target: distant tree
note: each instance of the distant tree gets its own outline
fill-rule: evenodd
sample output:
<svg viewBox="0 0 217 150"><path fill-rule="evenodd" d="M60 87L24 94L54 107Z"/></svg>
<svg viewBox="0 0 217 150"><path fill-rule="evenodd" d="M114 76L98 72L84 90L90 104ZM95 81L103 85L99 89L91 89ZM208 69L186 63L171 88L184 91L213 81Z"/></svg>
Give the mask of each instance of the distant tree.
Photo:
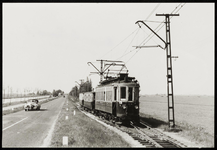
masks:
<svg viewBox="0 0 217 150"><path fill-rule="evenodd" d="M92 91L92 82L90 78L89 89L87 90Z"/></svg>
<svg viewBox="0 0 217 150"><path fill-rule="evenodd" d="M55 90L53 90L53 93L52 93L55 98L57 95Z"/></svg>
<svg viewBox="0 0 217 150"><path fill-rule="evenodd" d="M43 90L42 95L47 95L48 94L47 90Z"/></svg>
<svg viewBox="0 0 217 150"><path fill-rule="evenodd" d="M76 86L74 87L73 87L71 91L70 90L69 94L74 97L78 97L79 93L78 91L79 91L77 86Z"/></svg>
<svg viewBox="0 0 217 150"><path fill-rule="evenodd" d="M92 91L92 83L91 79L90 82L87 76L87 81L80 85L79 92L81 93L85 92L89 92Z"/></svg>
<svg viewBox="0 0 217 150"><path fill-rule="evenodd" d="M63 91L59 89L60 90L53 90L52 96L53 94L54 98L56 96L63 95L64 93L64 91Z"/></svg>

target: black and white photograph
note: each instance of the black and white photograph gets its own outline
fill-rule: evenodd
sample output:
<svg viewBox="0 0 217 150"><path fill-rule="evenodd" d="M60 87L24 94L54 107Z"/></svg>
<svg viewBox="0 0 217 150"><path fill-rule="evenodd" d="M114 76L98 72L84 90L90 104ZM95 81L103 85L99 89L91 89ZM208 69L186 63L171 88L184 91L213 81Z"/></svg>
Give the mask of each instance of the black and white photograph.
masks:
<svg viewBox="0 0 217 150"><path fill-rule="evenodd" d="M215 148L214 121L214 99L215 43L214 39L215 33L215 3L209 2L192 3L170 2L144 2L138 3L93 2L89 3L79 2L2 2L2 148L211 148Z"/></svg>

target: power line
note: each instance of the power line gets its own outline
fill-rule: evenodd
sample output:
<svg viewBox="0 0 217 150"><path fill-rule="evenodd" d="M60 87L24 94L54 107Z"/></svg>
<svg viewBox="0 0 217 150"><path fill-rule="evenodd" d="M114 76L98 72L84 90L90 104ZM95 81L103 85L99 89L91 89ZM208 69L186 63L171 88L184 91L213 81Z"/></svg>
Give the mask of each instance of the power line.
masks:
<svg viewBox="0 0 217 150"><path fill-rule="evenodd" d="M176 13L187 3L185 3L174 13ZM172 17L171 16L171 18L172 18Z"/></svg>
<svg viewBox="0 0 217 150"><path fill-rule="evenodd" d="M125 54L120 57L115 60L117 60L121 58L134 51L134 50L138 50L135 48L134 49Z"/></svg>
<svg viewBox="0 0 217 150"><path fill-rule="evenodd" d="M133 54L135 55L131 55L133 56L129 59L127 61L125 64L129 62L136 54L139 50L139 49Z"/></svg>
<svg viewBox="0 0 217 150"><path fill-rule="evenodd" d="M138 49L136 48L132 50L127 53L126 52L129 47L129 45L125 51L122 56L117 59L115 60L117 60L123 57L136 50L137 50L135 54L134 52L134 55L128 60L126 61L129 62L131 60L140 49ZM137 30L137 32L134 37L130 43L132 43L132 41L133 41L135 37L138 33L139 30L137 29L135 30L128 36L122 41L113 48L103 56L103 57L114 49L118 46L124 41ZM144 44L144 45L151 39L153 39L151 38L155 35L152 33L148 35L146 39L141 42L141 44L138 44L141 46L143 42ZM157 32L156 33L164 26L164 21L163 21L153 30ZM170 13L172 14L177 8L178 10L174 13L176 13L187 3L182 4L182 6L181 4L181 2L179 5L175 7L175 9ZM161 4L159 4L156 6L155 7L146 19L147 20L159 6ZM170 16L171 18L174 16ZM154 42L156 43L155 40ZM181 8L180 6L180 5L181 5ZM149 22L151 22L150 20ZM152 22L154 22L153 20Z"/></svg>
<svg viewBox="0 0 217 150"><path fill-rule="evenodd" d="M161 3L157 4L150 14L148 16L146 19L147 20L154 12L160 5L160 4ZM131 50L129 53L125 54L127 50L129 47L128 45L128 47L123 54L119 59L128 54L132 52ZM129 45L131 44L137 34L139 30L138 30L136 34L132 40ZM134 48L133 52L135 50ZM143 29L143 31L144 31L144 30ZM135 55L135 54L134 53L134 55Z"/></svg>
<svg viewBox="0 0 217 150"><path fill-rule="evenodd" d="M155 10L159 7L160 3L156 6L155 7L146 19L146 20L152 15Z"/></svg>
<svg viewBox="0 0 217 150"><path fill-rule="evenodd" d="M181 5L181 7L175 12L175 15L176 13L179 12L180 9L183 7L186 3L183 4L181 5L181 3L171 12L171 15ZM144 43L144 46L155 35L152 33L149 35L148 38L150 35L153 35L148 39L148 41L146 41L147 38L139 45L142 45L143 42L146 41L146 43ZM161 27L160 26L162 23L164 23L164 21L161 22L160 25L153 31L156 31L156 33L165 25L163 24L163 26L161 26ZM136 53L127 62L129 62L131 60L140 49L137 50ZM170 16L170 20L173 16ZM129 52L131 52L134 51L135 49ZM158 27L159 29L157 30ZM160 28L159 27L160 27ZM157 31L156 30L157 30ZM128 53L127 54L128 54Z"/></svg>
<svg viewBox="0 0 217 150"><path fill-rule="evenodd" d="M164 21L161 22L161 23L157 26L157 28L154 29L154 30L157 33L165 25L163 23L164 23ZM154 35L152 32L145 40L143 40L143 42L140 45L142 45L143 42L144 42L145 45ZM175 9L171 12L171 15L181 5L181 3L177 7L175 7ZM175 13L177 13L185 4L183 5ZM173 16L170 16L170 20ZM163 26L160 25L163 25ZM161 27L160 27L161 26ZM160 27L160 28L159 27ZM158 28L159 28L159 29ZM157 30L157 31L156 30ZM150 36L151 36L151 37ZM149 37L150 37L150 38ZM149 38L149 39L148 39ZM147 39L148 39L148 40ZM146 40L147 40L147 41ZM146 42L145 41L146 41Z"/></svg>
<svg viewBox="0 0 217 150"><path fill-rule="evenodd" d="M181 3L176 7L175 8L171 13L172 14L181 4Z"/></svg>
<svg viewBox="0 0 217 150"><path fill-rule="evenodd" d="M181 7L174 13L176 14L186 3L182 5L181 4L181 2L171 13L171 14L181 5ZM145 42L147 43L154 35L152 32L152 36ZM157 33L165 24L162 24L164 25L160 27L156 32ZM174 16L170 16L170 20L172 17ZM160 24L161 25L163 22ZM157 29L157 28L156 27L156 29Z"/></svg>
<svg viewBox="0 0 217 150"><path fill-rule="evenodd" d="M137 30L140 28L138 28L135 30L123 40L118 44L110 50L105 54L102 56L100 57L102 58L114 49L127 39L129 37Z"/></svg>
<svg viewBox="0 0 217 150"><path fill-rule="evenodd" d="M127 48L124 52L123 55L124 55L132 42L135 38L138 33L139 29L138 27L138 30L133 38Z"/></svg>

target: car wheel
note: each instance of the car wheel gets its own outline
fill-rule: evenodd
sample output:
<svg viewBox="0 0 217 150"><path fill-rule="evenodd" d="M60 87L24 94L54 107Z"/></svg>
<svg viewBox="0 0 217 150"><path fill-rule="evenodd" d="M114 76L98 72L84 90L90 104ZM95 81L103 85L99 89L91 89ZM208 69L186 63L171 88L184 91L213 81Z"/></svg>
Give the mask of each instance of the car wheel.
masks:
<svg viewBox="0 0 217 150"><path fill-rule="evenodd" d="M24 110L29 111L30 107L28 105L27 108Z"/></svg>

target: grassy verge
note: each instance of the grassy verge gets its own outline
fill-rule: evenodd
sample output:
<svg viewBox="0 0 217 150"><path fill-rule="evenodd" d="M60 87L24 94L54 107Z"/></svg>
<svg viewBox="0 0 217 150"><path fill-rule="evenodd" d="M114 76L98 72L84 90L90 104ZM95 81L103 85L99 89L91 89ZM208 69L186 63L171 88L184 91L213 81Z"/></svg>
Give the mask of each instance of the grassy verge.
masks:
<svg viewBox="0 0 217 150"><path fill-rule="evenodd" d="M187 139L196 143L201 144L207 147L214 147L214 138L211 134L207 133L207 132L204 128L198 127L193 126L187 123L180 122L176 121L176 128L174 131L174 132L178 132L179 135L186 138ZM146 122L154 128L159 128L165 130L163 131L168 131L168 123L160 118L156 119L158 117L153 117L150 115L145 114L141 113L140 112L141 120L142 120ZM171 132L173 132L172 130Z"/></svg>
<svg viewBox="0 0 217 150"><path fill-rule="evenodd" d="M7 103L2 103L2 107L5 107L19 104L25 103L27 100L22 100L24 101L13 102L9 103L11 102ZM45 99L43 98L35 98L39 100L41 99ZM31 99L31 97L28 98Z"/></svg>
<svg viewBox="0 0 217 150"><path fill-rule="evenodd" d="M78 110L75 106L73 101L69 98L68 102L68 106L66 103L64 104L58 119L55 126L51 141L51 147L63 147L62 144L62 140L63 136L68 136L68 147L129 147L129 144L118 135L92 119L88 117ZM68 120L65 119L66 116L68 116ZM74 111L76 112L74 116ZM68 111L65 109L68 108Z"/></svg>
<svg viewBox="0 0 217 150"><path fill-rule="evenodd" d="M2 109L2 115L5 115L17 112L23 110L24 110L24 106L19 106L21 107L16 107L12 109L6 110L3 111ZM50 101L55 99L57 98L51 98L44 101L38 103L41 104L42 104ZM24 103L25 103L25 102L24 101Z"/></svg>
<svg viewBox="0 0 217 150"><path fill-rule="evenodd" d="M2 103L2 107L5 107L19 104L24 103L26 102L24 101L20 101L18 102L6 103Z"/></svg>

